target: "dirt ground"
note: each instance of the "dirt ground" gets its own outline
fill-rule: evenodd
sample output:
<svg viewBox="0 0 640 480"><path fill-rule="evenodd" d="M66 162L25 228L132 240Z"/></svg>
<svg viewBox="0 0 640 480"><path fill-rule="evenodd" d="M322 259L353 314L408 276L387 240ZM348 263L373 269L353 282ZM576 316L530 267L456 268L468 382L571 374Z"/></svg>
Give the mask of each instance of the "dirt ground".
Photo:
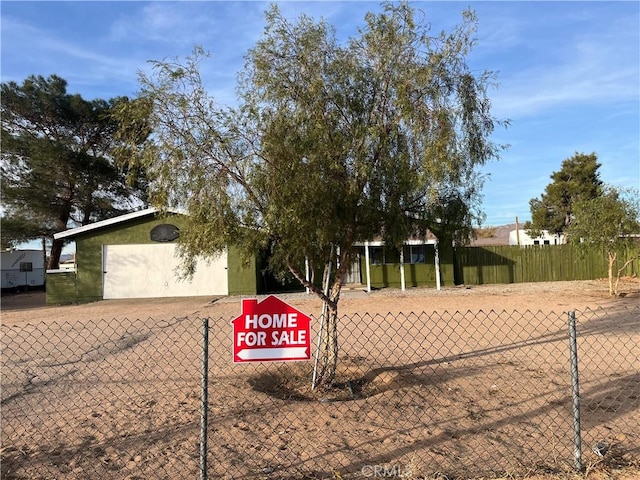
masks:
<svg viewBox="0 0 640 480"><path fill-rule="evenodd" d="M606 280L566 282L550 282L448 287L441 290L422 288L413 288L403 291L396 289L380 289L368 293L360 288L343 290L339 308L340 314L348 315L360 313L392 313L495 310L540 311L565 311L578 309L640 304L640 279L628 278L621 281L620 289L621 297L613 298L608 295ZM240 313L240 297L193 297L154 299L109 300L80 305L45 307L44 291L6 295L2 297L1 310L1 322L5 325L30 322L66 321L109 318L168 318L186 316L226 317ZM302 293L278 295L285 301L310 314L319 314L322 305L315 296Z"/></svg>
<svg viewBox="0 0 640 480"><path fill-rule="evenodd" d="M640 451L640 281L625 278L618 298L608 297L606 281L562 282L400 290L345 290L340 301L341 329L341 363L334 389L310 391L311 363L232 365L229 320L240 313L240 297L104 301L83 305L45 307L42 292L2 296L2 478L113 478L130 480L198 477L201 345L199 318L210 317L209 406L210 423L208 453L210 478L275 480L376 478L385 475L400 478L555 478L572 479L571 393L567 360L566 312L574 310L588 313L579 317L582 386L584 461L590 479L638 479ZM278 296L315 319L320 315L321 301L310 295L299 293ZM606 441L612 450L602 459L590 451L596 441Z"/></svg>

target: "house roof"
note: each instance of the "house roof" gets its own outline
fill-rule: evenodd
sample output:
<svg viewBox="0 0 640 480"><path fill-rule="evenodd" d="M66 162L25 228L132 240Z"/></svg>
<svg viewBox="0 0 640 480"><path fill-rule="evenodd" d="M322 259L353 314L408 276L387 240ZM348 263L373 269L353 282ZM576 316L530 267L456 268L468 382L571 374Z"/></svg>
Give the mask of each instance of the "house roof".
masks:
<svg viewBox="0 0 640 480"><path fill-rule="evenodd" d="M155 207L151 207L108 219L100 221L79 227L70 229L54 234L54 239L72 238L80 234L115 225L135 219L155 214L161 211ZM172 213L180 213L179 211L170 209L168 211Z"/></svg>
<svg viewBox="0 0 640 480"><path fill-rule="evenodd" d="M515 224L508 224L506 225L492 227L488 227L484 229L487 233L491 233L490 236L472 238L469 245L472 246L492 246L509 245L509 237L510 231L514 230L516 226Z"/></svg>

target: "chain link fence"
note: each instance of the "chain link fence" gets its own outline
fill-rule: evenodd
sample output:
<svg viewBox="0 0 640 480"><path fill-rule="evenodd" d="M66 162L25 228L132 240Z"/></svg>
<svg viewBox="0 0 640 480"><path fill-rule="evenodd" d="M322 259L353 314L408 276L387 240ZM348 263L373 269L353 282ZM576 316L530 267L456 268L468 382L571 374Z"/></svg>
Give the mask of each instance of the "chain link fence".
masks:
<svg viewBox="0 0 640 480"><path fill-rule="evenodd" d="M176 318L172 320L109 320L2 326L2 479L143 479L208 478L213 479L450 478L565 471L599 462L628 466L640 458L640 307L575 311L578 384L572 383L569 313L516 312L412 313L400 315L357 315L340 318L340 357L333 388L311 390L313 362L232 364L231 319ZM579 407L580 425L575 424L574 400Z"/></svg>

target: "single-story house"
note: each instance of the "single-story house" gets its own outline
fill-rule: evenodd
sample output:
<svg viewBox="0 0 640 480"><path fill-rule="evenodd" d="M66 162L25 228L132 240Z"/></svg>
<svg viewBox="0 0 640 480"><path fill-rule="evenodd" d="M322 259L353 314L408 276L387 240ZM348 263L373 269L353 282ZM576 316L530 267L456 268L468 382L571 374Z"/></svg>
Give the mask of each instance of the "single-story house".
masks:
<svg viewBox="0 0 640 480"><path fill-rule="evenodd" d="M280 284L265 269L266 255L257 255L248 262L243 261L238 250L231 245L218 257L209 261L201 260L192 279L181 279L179 275L180 260L176 253L180 229L184 224L184 216L176 211L162 217L156 208L149 208L57 233L55 239L75 240L75 269L47 270L47 304L83 303L105 299L150 298L189 296L253 295L302 288L298 283ZM358 258L344 282L368 288L418 286L436 286L453 283L453 267L447 252L443 263L435 239L413 239L407 241L401 253L388 248L378 241L360 243L355 247Z"/></svg>
<svg viewBox="0 0 640 480"><path fill-rule="evenodd" d="M54 238L76 241L75 270L47 270L47 304L83 303L104 299L146 298L193 296L256 295L257 284L255 260L248 263L242 261L238 252L232 246L212 261L200 260L193 278L186 280L180 278L178 269L180 260L176 254L177 241L184 218L178 212L161 217L155 207L142 210L57 233Z"/></svg>

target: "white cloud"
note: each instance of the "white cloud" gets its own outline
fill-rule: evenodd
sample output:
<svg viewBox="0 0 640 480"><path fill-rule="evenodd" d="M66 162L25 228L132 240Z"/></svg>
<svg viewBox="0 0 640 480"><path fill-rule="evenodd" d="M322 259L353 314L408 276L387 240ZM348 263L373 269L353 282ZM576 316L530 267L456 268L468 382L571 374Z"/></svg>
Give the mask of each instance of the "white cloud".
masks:
<svg viewBox="0 0 640 480"><path fill-rule="evenodd" d="M538 51L538 63L514 73L506 69L500 77L501 88L492 96L497 115L513 118L532 115L549 109L578 104L586 105L619 102L637 102L639 98L638 34L636 14L635 18L616 18L603 22L601 27L588 29L588 33L574 34L571 30L558 35L553 53L546 60L544 51Z"/></svg>
<svg viewBox="0 0 640 480"><path fill-rule="evenodd" d="M108 40L112 42L124 42L141 41L145 43L158 43L166 47L173 45L183 47L189 47L198 44L215 46L220 43L227 45L236 44L243 45L248 38L254 39L261 31L263 23L263 4L258 2L156 2L144 4L134 10L129 9L118 18L109 28Z"/></svg>
<svg viewBox="0 0 640 480"><path fill-rule="evenodd" d="M25 57L17 62L22 70L14 69L11 73L11 78L6 78L3 71L3 80L8 79L20 82L30 74L47 76L51 74L57 74L67 80L70 85L69 90L74 93L83 85L92 85L105 79L118 84L119 90L124 83L133 88L138 61L121 56L116 53L105 54L100 52L94 44L88 43L81 44L62 39L54 33L11 18L4 17L2 22L3 34L3 43L9 42L15 45L27 43L29 47L24 53ZM10 56L15 55L16 50L12 48ZM3 62L5 54L3 50Z"/></svg>
<svg viewBox="0 0 640 480"><path fill-rule="evenodd" d="M146 42L159 42L165 44L191 44L203 37L212 26L213 20L205 15L193 15L192 8L188 5L182 6L169 3L151 3L149 4L140 4L141 8L124 12L120 18L111 24L107 40L111 42L129 42L142 40Z"/></svg>

